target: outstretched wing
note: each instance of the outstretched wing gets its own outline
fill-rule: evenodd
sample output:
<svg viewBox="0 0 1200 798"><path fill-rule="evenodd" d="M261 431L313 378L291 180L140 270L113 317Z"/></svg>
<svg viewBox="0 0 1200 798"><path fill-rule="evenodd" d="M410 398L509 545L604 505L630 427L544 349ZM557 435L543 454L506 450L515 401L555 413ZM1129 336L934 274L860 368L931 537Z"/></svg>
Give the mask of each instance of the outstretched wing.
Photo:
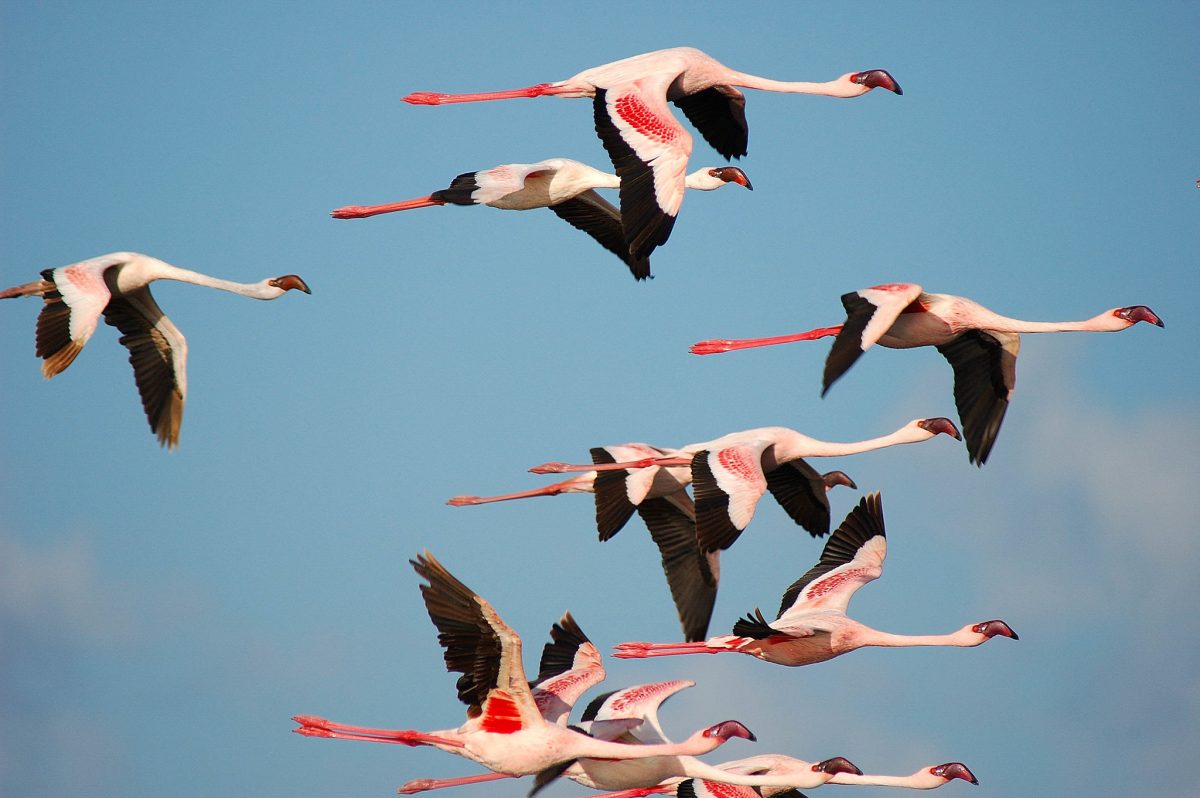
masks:
<svg viewBox="0 0 1200 798"><path fill-rule="evenodd" d="M1020 345L1019 334L976 329L962 333L950 342L936 347L950 363L954 371L954 391L956 403L971 462L981 466L986 462L1006 412L1015 384L1015 365Z"/></svg>
<svg viewBox="0 0 1200 798"><path fill-rule="evenodd" d="M620 181L620 210L628 251L636 258L648 258L654 248L667 241L684 197L686 165L692 149L691 137L672 115L665 100L666 88L674 76L657 77L597 89L594 100L594 117L596 130L612 161Z"/></svg>
<svg viewBox="0 0 1200 798"><path fill-rule="evenodd" d="M882 337L891 327L901 313L921 295L922 289L920 285L897 283L878 286L842 295L841 300L847 312L847 319L835 340L826 361L823 380L822 397L828 391L832 384L850 368L862 354Z"/></svg>
<svg viewBox="0 0 1200 798"><path fill-rule="evenodd" d="M792 519L814 537L821 537L829 533L830 521L830 509L824 477L800 458L782 465L765 475L768 488L776 500Z"/></svg>
<svg viewBox="0 0 1200 798"><path fill-rule="evenodd" d="M748 140L748 128L745 116L745 95L733 86L717 86L680 97L672 101L685 115L710 145L726 159L739 158L747 154Z"/></svg>
<svg viewBox="0 0 1200 798"><path fill-rule="evenodd" d="M853 593L862 586L880 576L886 552L886 540L880 493L874 493L862 498L826 543L818 563L789 587L783 595L777 620L788 621L793 614L800 614L817 609L833 609L844 612Z"/></svg>
<svg viewBox="0 0 1200 798"><path fill-rule="evenodd" d="M537 679L532 683L533 698L543 718L549 722L565 726L571 709L582 694L605 678L601 655L589 640L568 611L551 629L551 642L544 646Z"/></svg>
<svg viewBox="0 0 1200 798"><path fill-rule="evenodd" d="M177 446L186 395L186 365L187 347L185 337L162 312L146 287L110 300L103 311L106 323L119 329L122 334L119 342L128 349L136 383L149 424L161 444L172 448Z"/></svg>
<svg viewBox="0 0 1200 798"><path fill-rule="evenodd" d="M659 550L668 585L687 641L701 641L707 638L707 631L716 597L719 575L719 552L702 553L697 542L694 505L684 490L668 496L645 500L636 508Z"/></svg>
<svg viewBox="0 0 1200 798"><path fill-rule="evenodd" d="M468 706L468 717L476 720L482 730L495 733L512 733L543 722L533 698L523 670L520 638L499 616L488 602L451 575L427 550L409 562L416 572L429 583L420 587L430 618L439 632L438 639L443 648L447 670L462 674L457 683L459 699Z"/></svg>
<svg viewBox="0 0 1200 798"><path fill-rule="evenodd" d="M696 506L697 536L701 550L707 552L729 548L752 520L757 503L767 488L767 480L762 469L762 454L771 443L768 439L759 439L739 443L710 451L701 451L692 457L692 474Z"/></svg>
<svg viewBox="0 0 1200 798"><path fill-rule="evenodd" d="M629 252L629 247L626 241L620 213L617 209L594 190L589 189L573 198L550 206L551 210L560 218L589 235L602 246L622 260L629 268L635 279L641 280L651 277L648 258L634 258Z"/></svg>
<svg viewBox="0 0 1200 798"><path fill-rule="evenodd" d="M674 680L665 682L637 685L602 695L590 702L580 720L602 722L631 719L640 719L642 724L626 732L625 741L652 744L669 742L657 719L657 711L665 700L676 693L696 684L689 680Z"/></svg>
<svg viewBox="0 0 1200 798"><path fill-rule="evenodd" d="M94 333L101 315L111 298L111 292L104 278L105 270L128 261L129 253L113 253L66 266L41 271L41 276L47 285L42 293L45 303L37 321L36 354L44 359L43 374L49 379L68 367Z"/></svg>

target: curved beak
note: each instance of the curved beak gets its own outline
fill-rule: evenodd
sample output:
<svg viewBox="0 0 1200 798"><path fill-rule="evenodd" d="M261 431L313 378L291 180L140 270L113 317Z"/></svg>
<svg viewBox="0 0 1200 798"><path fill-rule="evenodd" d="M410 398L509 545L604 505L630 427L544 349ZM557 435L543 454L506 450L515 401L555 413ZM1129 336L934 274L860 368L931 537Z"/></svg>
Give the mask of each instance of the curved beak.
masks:
<svg viewBox="0 0 1200 798"><path fill-rule="evenodd" d="M979 784L978 780L970 770L963 763L957 762L952 762L930 768L930 772L934 775L947 780L960 779L967 781L975 785Z"/></svg>
<svg viewBox="0 0 1200 798"><path fill-rule="evenodd" d="M827 773L834 775L841 773L852 774L858 776L863 775L861 770L847 759L839 756L821 761L813 765L813 771Z"/></svg>
<svg viewBox="0 0 1200 798"><path fill-rule="evenodd" d="M990 639L995 636L1004 636L1016 640L1020 640L1016 632L1005 622L1001 620L991 620L974 625L971 629L975 632L983 635Z"/></svg>
<svg viewBox="0 0 1200 798"><path fill-rule="evenodd" d="M858 490L856 483L843 471L832 471L823 474L822 478L827 490L839 485L847 487L853 490Z"/></svg>
<svg viewBox="0 0 1200 798"><path fill-rule="evenodd" d="M934 435L939 434L945 434L949 435L957 440L962 440L961 435L956 426L950 419L943 417L935 417L918 422L918 426Z"/></svg>
<svg viewBox="0 0 1200 798"><path fill-rule="evenodd" d="M753 186L744 171L738 167L728 166L718 169L718 174L720 178L726 182L733 182L743 186L749 190L753 190Z"/></svg>
<svg viewBox="0 0 1200 798"><path fill-rule="evenodd" d="M1165 326L1161 319L1150 308L1146 306L1139 305L1122 308L1116 311L1115 315L1127 321L1132 325L1138 322L1145 322L1153 324L1161 328Z"/></svg>
<svg viewBox="0 0 1200 798"><path fill-rule="evenodd" d="M856 73L851 79L854 82L865 86L869 89L878 88L883 88L899 95L903 95L903 90L888 71L881 69L874 69Z"/></svg>
<svg viewBox="0 0 1200 798"><path fill-rule="evenodd" d="M733 737L739 737L754 742L758 741L756 737L745 725L735 720L728 720L709 728L705 733L705 736L716 737L727 740Z"/></svg>
<svg viewBox="0 0 1200 798"><path fill-rule="evenodd" d="M303 279L298 276L299 275L285 275L271 280L270 284L283 290L299 290L311 295L311 291Z"/></svg>

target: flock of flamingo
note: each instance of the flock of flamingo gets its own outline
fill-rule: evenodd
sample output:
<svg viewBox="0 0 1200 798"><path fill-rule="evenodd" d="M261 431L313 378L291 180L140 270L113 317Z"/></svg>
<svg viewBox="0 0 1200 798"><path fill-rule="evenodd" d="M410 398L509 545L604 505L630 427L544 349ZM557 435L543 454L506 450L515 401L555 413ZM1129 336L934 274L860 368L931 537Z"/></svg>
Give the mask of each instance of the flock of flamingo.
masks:
<svg viewBox="0 0 1200 798"><path fill-rule="evenodd" d="M865 646L978 646L994 637L1018 638L1004 620L975 621L947 634L907 636L872 629L846 615L854 591L881 575L887 547L881 496L865 495L833 531L828 491L858 486L844 471L817 472L804 458L837 457L946 436L965 441L970 462L982 466L992 451L1013 391L1020 333L1123 330L1139 322L1164 325L1145 305L1118 307L1077 322L1030 322L1002 316L966 298L925 292L919 284L893 283L845 293L845 323L777 337L696 342L690 351L702 355L834 336L823 375L822 396L872 344L898 349L934 345L952 365L959 424L942 417L917 419L881 437L846 443L821 441L784 427L755 428L675 448L628 442L591 449L591 464L545 463L531 472L577 474L541 488L493 496L456 496L447 503L462 506L566 493L593 493L600 541L614 537L636 511L656 543L685 640L677 643L624 642L616 646L616 658L635 658L738 652L787 667L822 662ZM924 767L907 776L868 775L843 756L813 762L782 755L763 755L712 765L696 759L735 738L756 739L743 723L730 719L698 730L681 743L668 740L657 719L660 703L693 682L678 680L623 688L594 698L575 724L569 720L576 701L606 677L601 656L569 612L553 625L534 681L525 676L520 639L486 600L457 579L426 551L410 562L422 581L421 593L468 715L461 727L431 732L360 727L300 714L294 717L301 735L440 748L483 765L489 773L454 779L418 779L401 786L401 794L506 778L535 775L531 795L561 776L621 798L664 793L686 798L768 798L830 783L935 788L955 780L978 783L968 766L956 761ZM651 276L649 255L669 237L686 189L712 190L731 183L753 188L743 170L727 166L687 171L693 139L667 106L674 103L716 151L727 159L747 154L744 88L851 98L878 88L902 94L895 79L882 68L853 72L823 83L775 81L735 71L693 48L671 48L587 69L565 80L498 92L463 94L413 93L405 101L424 105L545 96L592 99L595 128L614 166L615 175L561 157L461 174L445 189L400 203L338 207L332 217L350 219L437 205L486 205L511 211L547 207L622 260L638 281ZM95 331L100 317L121 332L149 426L163 446L177 447L186 395L186 340L150 295L154 280L176 280L266 300L309 287L297 274L245 284L212 277L133 252L118 252L43 271L39 280L1 291L0 298L36 296L45 300L36 324L36 351L47 379L67 369ZM829 535L817 563L786 588L773 621L757 610L734 622L730 634L707 636L720 574L719 557L746 530L767 490L795 523L817 539ZM596 189L619 189L618 207L605 200Z"/></svg>

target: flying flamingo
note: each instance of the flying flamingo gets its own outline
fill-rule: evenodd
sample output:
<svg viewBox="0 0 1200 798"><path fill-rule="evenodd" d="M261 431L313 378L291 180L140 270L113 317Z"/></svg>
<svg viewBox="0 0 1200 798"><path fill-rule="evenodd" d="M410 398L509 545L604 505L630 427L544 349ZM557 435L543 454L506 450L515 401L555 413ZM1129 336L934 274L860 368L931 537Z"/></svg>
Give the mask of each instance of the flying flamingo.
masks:
<svg viewBox="0 0 1200 798"><path fill-rule="evenodd" d="M685 779L674 776L651 788L636 788L602 793L591 798L638 798L658 794L674 795L680 798L782 798L796 788L780 785L766 785L755 788L723 782L719 780ZM922 768L908 776L893 776L845 772L836 774L826 784L904 787L914 789L934 789L959 778L977 786L978 781L968 767L960 762L951 762ZM723 763L716 766L721 771L750 775L776 775L799 774L807 776L814 763L779 754L766 754Z"/></svg>
<svg viewBox="0 0 1200 798"><path fill-rule="evenodd" d="M653 249L667 240L684 196L684 171L693 146L690 134L677 122L666 102L677 105L712 147L727 159L747 154L748 129L744 112L745 97L737 87L779 92L823 95L842 98L857 97L879 86L900 95L903 91L890 74L881 68L849 73L829 82L783 82L734 71L697 49L682 47L646 53L589 69L565 80L506 91L462 94L414 92L403 99L412 104L431 105L542 96L592 98L596 129L621 180L620 207L629 252L636 258L647 258Z"/></svg>
<svg viewBox="0 0 1200 798"><path fill-rule="evenodd" d="M604 760L584 758L552 768L540 774L530 795L535 794L561 775L589 788L605 790L643 789L649 794L660 784L692 776L706 776L742 784L770 784L793 787L813 787L821 785L842 774L862 774L855 766L843 757L837 757L795 768L785 776L760 778L764 774L718 769L690 756L661 756L634 760ZM599 696L590 703L582 716L580 728L594 736L631 745L661 745L669 742L657 718L657 711L663 701L681 690L694 685L691 681L676 680L666 682L638 685ZM400 794L410 794L435 789L504 778L504 774L481 774L476 776L444 780L422 779L410 781L399 789Z"/></svg>
<svg viewBox="0 0 1200 798"><path fill-rule="evenodd" d="M758 428L729 434L715 440L691 444L662 457L650 456L631 461L579 465L551 462L529 469L535 473L560 473L593 469L600 472L659 467L688 467L695 486L697 539L703 552L729 548L752 520L759 499L768 489L789 515L817 537L828 529L828 504L824 505L824 529L810 525L804 520L819 509L813 502L812 482L802 469L788 465L802 458L849 455L901 444L923 442L943 433L961 440L958 430L948 418L915 419L891 434L853 443L835 443L817 440L785 427Z"/></svg>
<svg viewBox="0 0 1200 798"><path fill-rule="evenodd" d="M261 300L273 300L293 289L311 293L305 282L297 275L285 275L246 285L179 268L140 253L117 252L41 272L41 280L0 291L0 299L25 296L41 296L45 302L37 320L36 355L44 359L42 371L48 379L68 368L95 331L100 315L123 334L118 341L128 349L137 385L147 419L160 444L173 448L177 445L186 395L186 339L176 326L163 314L149 291L149 284L156 280L172 280L209 287Z"/></svg>
<svg viewBox="0 0 1200 798"><path fill-rule="evenodd" d="M694 504L684 485L667 475L674 469L640 469L641 473L659 470L658 483L669 478L665 494L658 495L651 490L634 505L629 497L622 471L594 471L540 488L490 497L456 496L446 502L453 506L468 506L524 498L572 493L597 493L597 521L603 541L612 537L636 510L646 525L659 551L663 568L686 640L697 641L706 639L719 581L719 550L704 553L699 548L696 535ZM828 533L829 505L825 493L838 485L858 489L853 480L841 470L819 474L801 459L790 464L797 473L805 477L796 490L804 495L794 505L815 508L803 516L810 526L817 528L815 519L823 512L825 521L823 533ZM592 453L597 462L613 462L617 459L664 455L665 451L642 443L593 448ZM597 483L601 486L603 497L597 491Z"/></svg>
<svg viewBox="0 0 1200 798"><path fill-rule="evenodd" d="M1081 322L1032 322L1001 316L969 299L945 294L926 294L920 285L895 282L845 294L840 298L848 314L845 324L789 335L743 340L714 339L698 342L691 347L691 353L703 355L741 349L837 336L825 364L822 397L872 344L899 349L934 345L950 363L954 372L954 392L971 462L982 466L988 458L1015 387L1015 366L1020 344L1019 334L1070 331L1122 331L1142 320L1163 328L1163 322L1150 308L1140 305L1114 308Z"/></svg>
<svg viewBox="0 0 1200 798"><path fill-rule="evenodd" d="M785 590L776 620L768 623L759 611L736 622L731 635L712 638L705 642L660 644L640 642L621 643L617 647L617 658L638 658L689 654L744 653L775 664L798 666L821 662L864 646L977 646L998 635L1017 639L1016 633L1001 619L968 625L953 633L942 635L909 636L880 632L845 616L849 600L857 589L880 576L887 548L880 495L876 493L863 498L826 543L819 562Z"/></svg>
<svg viewBox="0 0 1200 798"><path fill-rule="evenodd" d="M467 721L459 728L429 732L383 729L347 725L312 716L293 716L299 727L293 730L302 735L411 745L429 745L472 760L494 771L514 775L539 773L561 763L582 757L621 759L709 753L733 737L752 738L750 731L738 721L726 721L698 731L679 744L634 746L594 738L549 721L540 712L522 667L520 638L506 625L489 603L451 575L430 553L426 552L410 562L418 574L429 583L420 588L431 619L438 629L448 671L462 673L456 684L459 698L468 708Z"/></svg>
<svg viewBox="0 0 1200 798"><path fill-rule="evenodd" d="M383 205L342 207L330 212L335 219L352 219L417 208L449 204L464 205L484 205L507 210L525 210L548 207L558 216L591 236L605 248L624 261L638 281L651 277L648 256L633 257L625 241L620 212L596 192L596 188L618 188L620 183L617 177L571 159L555 158L531 164L505 164L486 170L461 174L452 181L450 187L416 199ZM711 167L698 170L686 176L685 187L709 192L733 182L752 190L752 185L743 171L736 167Z"/></svg>

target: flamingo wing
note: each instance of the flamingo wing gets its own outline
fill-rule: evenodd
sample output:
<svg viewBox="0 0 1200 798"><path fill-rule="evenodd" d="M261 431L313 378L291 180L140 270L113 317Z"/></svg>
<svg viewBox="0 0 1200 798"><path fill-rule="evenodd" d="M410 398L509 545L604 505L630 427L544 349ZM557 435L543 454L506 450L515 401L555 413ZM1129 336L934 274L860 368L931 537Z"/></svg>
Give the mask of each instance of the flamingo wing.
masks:
<svg viewBox="0 0 1200 798"><path fill-rule="evenodd" d="M617 209L594 190L589 189L576 197L550 206L551 210L560 218L589 235L602 246L622 260L629 268L636 280L643 280L651 276L648 258L634 258L629 252L629 247L626 241L620 213Z"/></svg>
<svg viewBox="0 0 1200 798"><path fill-rule="evenodd" d="M948 343L936 347L950 363L954 372L954 395L971 462L981 466L986 462L996 438L1015 386L1015 367L1020 345L1019 334L977 329L964 332Z"/></svg>
<svg viewBox="0 0 1200 798"><path fill-rule="evenodd" d="M64 370L70 365L94 333L101 315L111 298L111 292L103 277L105 271L126 261L126 255L111 254L40 272L45 285L42 293L45 303L37 321L36 354L44 359L43 373L49 379Z"/></svg>
<svg viewBox="0 0 1200 798"><path fill-rule="evenodd" d="M672 100L704 138L715 150L728 160L746 155L748 150L748 127L745 115L745 95L736 88L722 85L712 87Z"/></svg>
<svg viewBox="0 0 1200 798"><path fill-rule="evenodd" d="M645 500L636 508L659 550L668 585L687 641L704 641L717 594L719 552L704 554L697 544L694 505L684 490L676 494Z"/></svg>
<svg viewBox="0 0 1200 798"><path fill-rule="evenodd" d="M565 726L571 709L582 694L606 678L601 656L568 611L551 629L551 642L544 646L537 679L531 684L534 699L545 721Z"/></svg>
<svg viewBox="0 0 1200 798"><path fill-rule="evenodd" d="M438 638L448 670L462 674L457 683L458 697L468 708L468 717L477 721L481 730L496 733L512 733L543 722L524 674L520 638L499 616L489 603L450 574L428 550L409 563L428 584L420 586L429 617L439 631Z"/></svg>
<svg viewBox="0 0 1200 798"><path fill-rule="evenodd" d="M628 470L598 471L594 484L594 490L596 510L596 522L600 541L607 541L623 528L635 510L635 505L629 500L626 483L629 474ZM595 447L590 450L593 464L611 464L619 461L605 447Z"/></svg>
<svg viewBox="0 0 1200 798"><path fill-rule="evenodd" d="M641 719L641 724L627 731L625 737L626 741L650 744L669 742L657 718L657 710L667 698L684 689L694 686L695 682L688 680L673 680L664 682L638 685L604 694L590 702L581 719L585 722L605 722L618 720Z"/></svg>
<svg viewBox="0 0 1200 798"><path fill-rule="evenodd" d="M160 443L169 447L177 446L186 395L186 365L187 347L185 337L162 312L146 287L109 300L103 312L107 324L116 327L122 334L119 342L128 349L130 362L146 416Z"/></svg>
<svg viewBox="0 0 1200 798"><path fill-rule="evenodd" d="M735 785L717 781L713 781L695 778L688 778L677 785L675 794L677 798L760 798L759 794L754 787L742 785Z"/></svg>
<svg viewBox="0 0 1200 798"><path fill-rule="evenodd" d="M696 509L697 537L700 549L705 552L729 548L752 520L757 503L767 488L767 480L762 470L761 458L764 451L772 442L768 440L756 439L735 444L719 449L698 452L692 458L692 471Z"/></svg>
<svg viewBox="0 0 1200 798"><path fill-rule="evenodd" d="M594 116L596 129L620 179L620 212L629 252L636 258L647 258L656 247L667 241L684 197L686 165L692 149L691 137L672 115L666 103L666 87L675 76L660 76L653 80L647 79L597 89L594 100Z"/></svg>
<svg viewBox="0 0 1200 798"><path fill-rule="evenodd" d="M785 625L790 629L793 615L819 609L833 609L844 612L853 593L864 585L880 576L886 552L886 540L880 493L874 493L862 498L826 543L818 563L786 589L782 599L776 625Z"/></svg>
<svg viewBox="0 0 1200 798"><path fill-rule="evenodd" d="M922 292L921 286L914 284L898 284L879 286L845 294L840 298L847 313L846 321L835 339L825 365L822 393L823 397L834 382L848 370L864 352L880 339L891 327L902 312L918 299Z"/></svg>
<svg viewBox="0 0 1200 798"><path fill-rule="evenodd" d="M776 500L792 519L814 537L821 537L829 533L830 521L830 509L824 477L801 458L786 463L766 474L767 487Z"/></svg>

